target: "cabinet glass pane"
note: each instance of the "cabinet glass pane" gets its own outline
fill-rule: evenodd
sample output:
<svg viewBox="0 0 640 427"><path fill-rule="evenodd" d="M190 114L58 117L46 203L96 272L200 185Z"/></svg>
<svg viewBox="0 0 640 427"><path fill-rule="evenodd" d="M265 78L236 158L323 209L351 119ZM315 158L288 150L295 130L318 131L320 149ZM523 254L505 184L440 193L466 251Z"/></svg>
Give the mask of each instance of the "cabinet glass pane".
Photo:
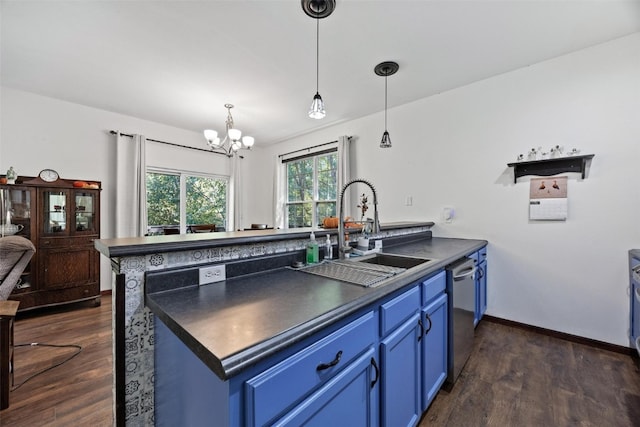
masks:
<svg viewBox="0 0 640 427"><path fill-rule="evenodd" d="M95 231L95 222L96 214L95 207L96 207L94 194L86 192L75 192L75 223L76 231Z"/></svg>
<svg viewBox="0 0 640 427"><path fill-rule="evenodd" d="M43 209L44 233L59 233L67 231L66 214L66 196L65 192L59 191L45 191L43 194Z"/></svg>
<svg viewBox="0 0 640 427"><path fill-rule="evenodd" d="M29 190L21 189L4 188L0 190L0 236L13 235L15 234L30 238L31 214L31 194Z"/></svg>

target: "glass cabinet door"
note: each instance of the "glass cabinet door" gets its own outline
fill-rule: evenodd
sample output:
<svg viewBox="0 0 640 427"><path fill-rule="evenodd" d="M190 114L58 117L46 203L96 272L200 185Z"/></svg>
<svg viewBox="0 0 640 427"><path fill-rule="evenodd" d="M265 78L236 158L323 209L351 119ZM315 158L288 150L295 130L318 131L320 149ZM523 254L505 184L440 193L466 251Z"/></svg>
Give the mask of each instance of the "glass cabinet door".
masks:
<svg viewBox="0 0 640 427"><path fill-rule="evenodd" d="M36 223L35 216L35 206L31 205L35 202L35 192L33 189L12 185L10 186L0 186L0 237L12 235L22 236L33 241L36 231L34 228ZM29 292L33 286L36 269L34 266L35 259L32 259L22 273L13 291L13 295L20 293Z"/></svg>
<svg viewBox="0 0 640 427"><path fill-rule="evenodd" d="M43 218L43 233L59 235L68 234L67 203L67 195L66 191L54 190L44 190L42 193L43 210L42 208Z"/></svg>
<svg viewBox="0 0 640 427"><path fill-rule="evenodd" d="M11 187L2 187L0 190L0 236L5 236L17 234L25 237L31 240L31 220L33 196L31 190L27 188Z"/></svg>
<svg viewBox="0 0 640 427"><path fill-rule="evenodd" d="M93 234L97 232L97 223L96 218L98 206L96 200L97 195L95 192L83 191L75 191L74 195L75 217L74 224L75 222L75 232L84 232Z"/></svg>

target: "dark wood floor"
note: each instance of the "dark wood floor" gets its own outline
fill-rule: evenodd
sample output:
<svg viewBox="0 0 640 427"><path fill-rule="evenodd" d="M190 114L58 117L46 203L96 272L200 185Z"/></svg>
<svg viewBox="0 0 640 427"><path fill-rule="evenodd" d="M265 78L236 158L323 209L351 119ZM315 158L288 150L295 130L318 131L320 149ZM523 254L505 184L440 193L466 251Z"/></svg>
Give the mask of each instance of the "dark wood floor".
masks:
<svg viewBox="0 0 640 427"><path fill-rule="evenodd" d="M433 426L500 426L640 426L640 373L637 360L629 356L595 348L500 324L484 321L476 329L475 349L452 392L441 391L420 423L420 427ZM82 353L64 365L33 379L11 394L10 407L0 413L0 426L112 426L112 393L111 304L110 296L104 296L102 306L97 308L81 306L77 309L50 311L40 315L20 318L15 325L16 343L40 342L58 344L80 344L83 348ZM15 356L15 381L19 383L34 372L61 360L73 350L38 348L17 348Z"/></svg>
<svg viewBox="0 0 640 427"><path fill-rule="evenodd" d="M421 420L420 427L433 426L457 427L478 426L618 426L625 427L640 426L640 372L637 359L630 356L579 344L511 326L484 321L478 325L473 352L451 392L440 391L430 408Z"/></svg>
<svg viewBox="0 0 640 427"><path fill-rule="evenodd" d="M68 362L32 379L10 394L10 407L0 412L0 427L49 426L112 426L112 361L111 318L111 295L104 295L102 299L102 305L97 307L84 303L70 307L42 310L37 313L20 315L14 326L15 343L76 344L82 346L82 352ZM32 374L62 361L76 349L29 347L16 348L14 355L15 373L15 384L19 384Z"/></svg>

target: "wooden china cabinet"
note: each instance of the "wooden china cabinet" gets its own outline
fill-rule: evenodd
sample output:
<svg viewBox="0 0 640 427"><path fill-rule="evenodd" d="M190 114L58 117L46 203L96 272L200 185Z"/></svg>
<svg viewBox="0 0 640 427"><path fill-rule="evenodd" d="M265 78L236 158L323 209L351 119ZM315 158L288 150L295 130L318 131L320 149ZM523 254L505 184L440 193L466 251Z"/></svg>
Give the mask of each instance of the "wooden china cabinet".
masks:
<svg viewBox="0 0 640 427"><path fill-rule="evenodd" d="M20 301L19 311L86 300L94 300L96 306L100 304L100 270L99 255L94 246L94 241L100 237L100 182L62 179L55 176L46 180L39 177L21 177L12 185L6 184L0 185L2 196L2 224L15 224L19 230L16 234L30 239L36 247L36 252L18 284L9 298Z"/></svg>

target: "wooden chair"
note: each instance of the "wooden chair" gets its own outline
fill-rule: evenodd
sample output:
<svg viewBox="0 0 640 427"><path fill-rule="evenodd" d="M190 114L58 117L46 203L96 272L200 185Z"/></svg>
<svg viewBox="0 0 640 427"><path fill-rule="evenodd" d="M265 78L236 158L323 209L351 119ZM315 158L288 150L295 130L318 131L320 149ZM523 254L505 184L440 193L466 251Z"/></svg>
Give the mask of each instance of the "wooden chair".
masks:
<svg viewBox="0 0 640 427"><path fill-rule="evenodd" d="M199 224L197 225L192 225L189 227L192 233L200 233L215 232L216 230L216 225L214 224Z"/></svg>

